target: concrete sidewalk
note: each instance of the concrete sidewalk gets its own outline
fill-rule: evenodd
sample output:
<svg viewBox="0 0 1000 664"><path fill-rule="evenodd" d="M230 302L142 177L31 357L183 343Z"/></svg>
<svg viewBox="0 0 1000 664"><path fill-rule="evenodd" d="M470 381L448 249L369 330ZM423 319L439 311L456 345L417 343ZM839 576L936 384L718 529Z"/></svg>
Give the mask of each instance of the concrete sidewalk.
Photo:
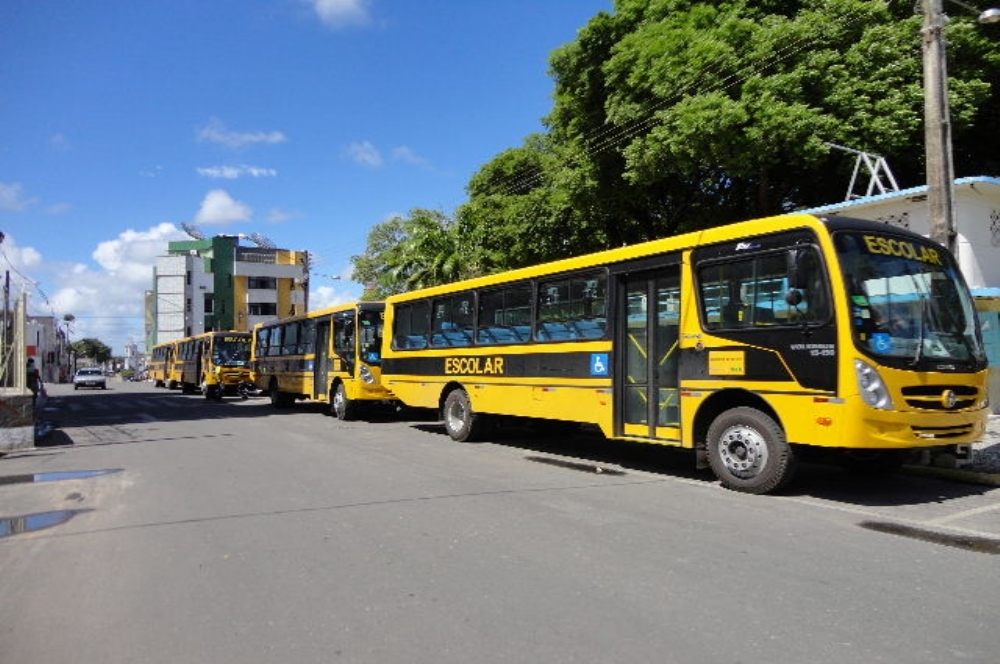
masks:
<svg viewBox="0 0 1000 664"><path fill-rule="evenodd" d="M32 402L32 395L24 390L13 388L0 388L0 455L14 451L33 447L35 440L35 409Z"/></svg>

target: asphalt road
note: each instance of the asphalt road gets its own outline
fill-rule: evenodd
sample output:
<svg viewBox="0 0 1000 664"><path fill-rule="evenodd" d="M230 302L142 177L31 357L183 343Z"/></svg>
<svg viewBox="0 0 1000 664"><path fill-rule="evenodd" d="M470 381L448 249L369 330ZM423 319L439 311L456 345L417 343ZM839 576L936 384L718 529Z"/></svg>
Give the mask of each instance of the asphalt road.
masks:
<svg viewBox="0 0 1000 664"><path fill-rule="evenodd" d="M58 425L45 446L0 458L0 663L255 662L489 663L496 662L761 662L1000 662L1000 490L915 476L865 477L822 466L806 467L792 490L780 496L748 496L721 489L708 474L694 472L689 454L601 441L594 437L510 430L493 442L454 444L432 419L395 419L342 423L309 406L274 411L265 398L218 403L141 384L110 383L108 391L74 392L68 386L49 386L51 399L44 417Z"/></svg>

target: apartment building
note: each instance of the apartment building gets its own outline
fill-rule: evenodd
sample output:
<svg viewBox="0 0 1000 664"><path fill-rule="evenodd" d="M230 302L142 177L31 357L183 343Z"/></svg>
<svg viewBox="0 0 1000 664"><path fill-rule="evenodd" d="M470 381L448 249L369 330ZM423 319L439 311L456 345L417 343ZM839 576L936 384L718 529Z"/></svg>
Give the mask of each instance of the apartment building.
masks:
<svg viewBox="0 0 1000 664"><path fill-rule="evenodd" d="M218 235L211 238L169 242L166 254L155 259L152 290L146 292L146 349L159 343L214 330L250 331L257 323L306 312L308 307L309 252L279 249L259 237L248 246L241 243L247 237L234 235Z"/></svg>

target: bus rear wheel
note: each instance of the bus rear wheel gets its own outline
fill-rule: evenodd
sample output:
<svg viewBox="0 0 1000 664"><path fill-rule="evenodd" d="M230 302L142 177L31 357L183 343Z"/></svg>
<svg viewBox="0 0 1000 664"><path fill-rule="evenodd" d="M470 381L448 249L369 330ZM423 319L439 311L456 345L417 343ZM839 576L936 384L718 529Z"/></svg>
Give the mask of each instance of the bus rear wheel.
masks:
<svg viewBox="0 0 1000 664"><path fill-rule="evenodd" d="M269 384L269 394L272 407L277 408L287 408L294 404L294 398L292 395L282 392L278 388L278 384L276 380L272 379Z"/></svg>
<svg viewBox="0 0 1000 664"><path fill-rule="evenodd" d="M455 389L446 396L442 411L445 427L450 437L457 442L474 441L480 434L483 428L484 416L474 412L468 395L464 389Z"/></svg>
<svg viewBox="0 0 1000 664"><path fill-rule="evenodd" d="M724 487L737 491L754 494L765 494L785 486L794 476L796 465L794 452L786 440L784 432L776 421L760 410L749 407L739 407L724 412L715 419L709 429L707 438L709 463L714 473Z"/></svg>
<svg viewBox="0 0 1000 664"><path fill-rule="evenodd" d="M331 407L334 414L340 421L349 421L355 419L357 412L357 404L349 398L346 393L346 388L342 382L338 382L334 389L331 401Z"/></svg>

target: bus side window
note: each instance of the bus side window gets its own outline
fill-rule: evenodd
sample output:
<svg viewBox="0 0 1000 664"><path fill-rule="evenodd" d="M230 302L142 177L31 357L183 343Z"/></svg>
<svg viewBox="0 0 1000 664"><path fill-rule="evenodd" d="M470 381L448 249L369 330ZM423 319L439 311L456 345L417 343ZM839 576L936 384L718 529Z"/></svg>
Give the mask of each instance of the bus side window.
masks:
<svg viewBox="0 0 1000 664"><path fill-rule="evenodd" d="M403 304L396 307L393 322L392 338L394 348L411 350L416 349L422 349L427 347L427 335L430 325L430 309L429 302L418 302L410 304Z"/></svg>

